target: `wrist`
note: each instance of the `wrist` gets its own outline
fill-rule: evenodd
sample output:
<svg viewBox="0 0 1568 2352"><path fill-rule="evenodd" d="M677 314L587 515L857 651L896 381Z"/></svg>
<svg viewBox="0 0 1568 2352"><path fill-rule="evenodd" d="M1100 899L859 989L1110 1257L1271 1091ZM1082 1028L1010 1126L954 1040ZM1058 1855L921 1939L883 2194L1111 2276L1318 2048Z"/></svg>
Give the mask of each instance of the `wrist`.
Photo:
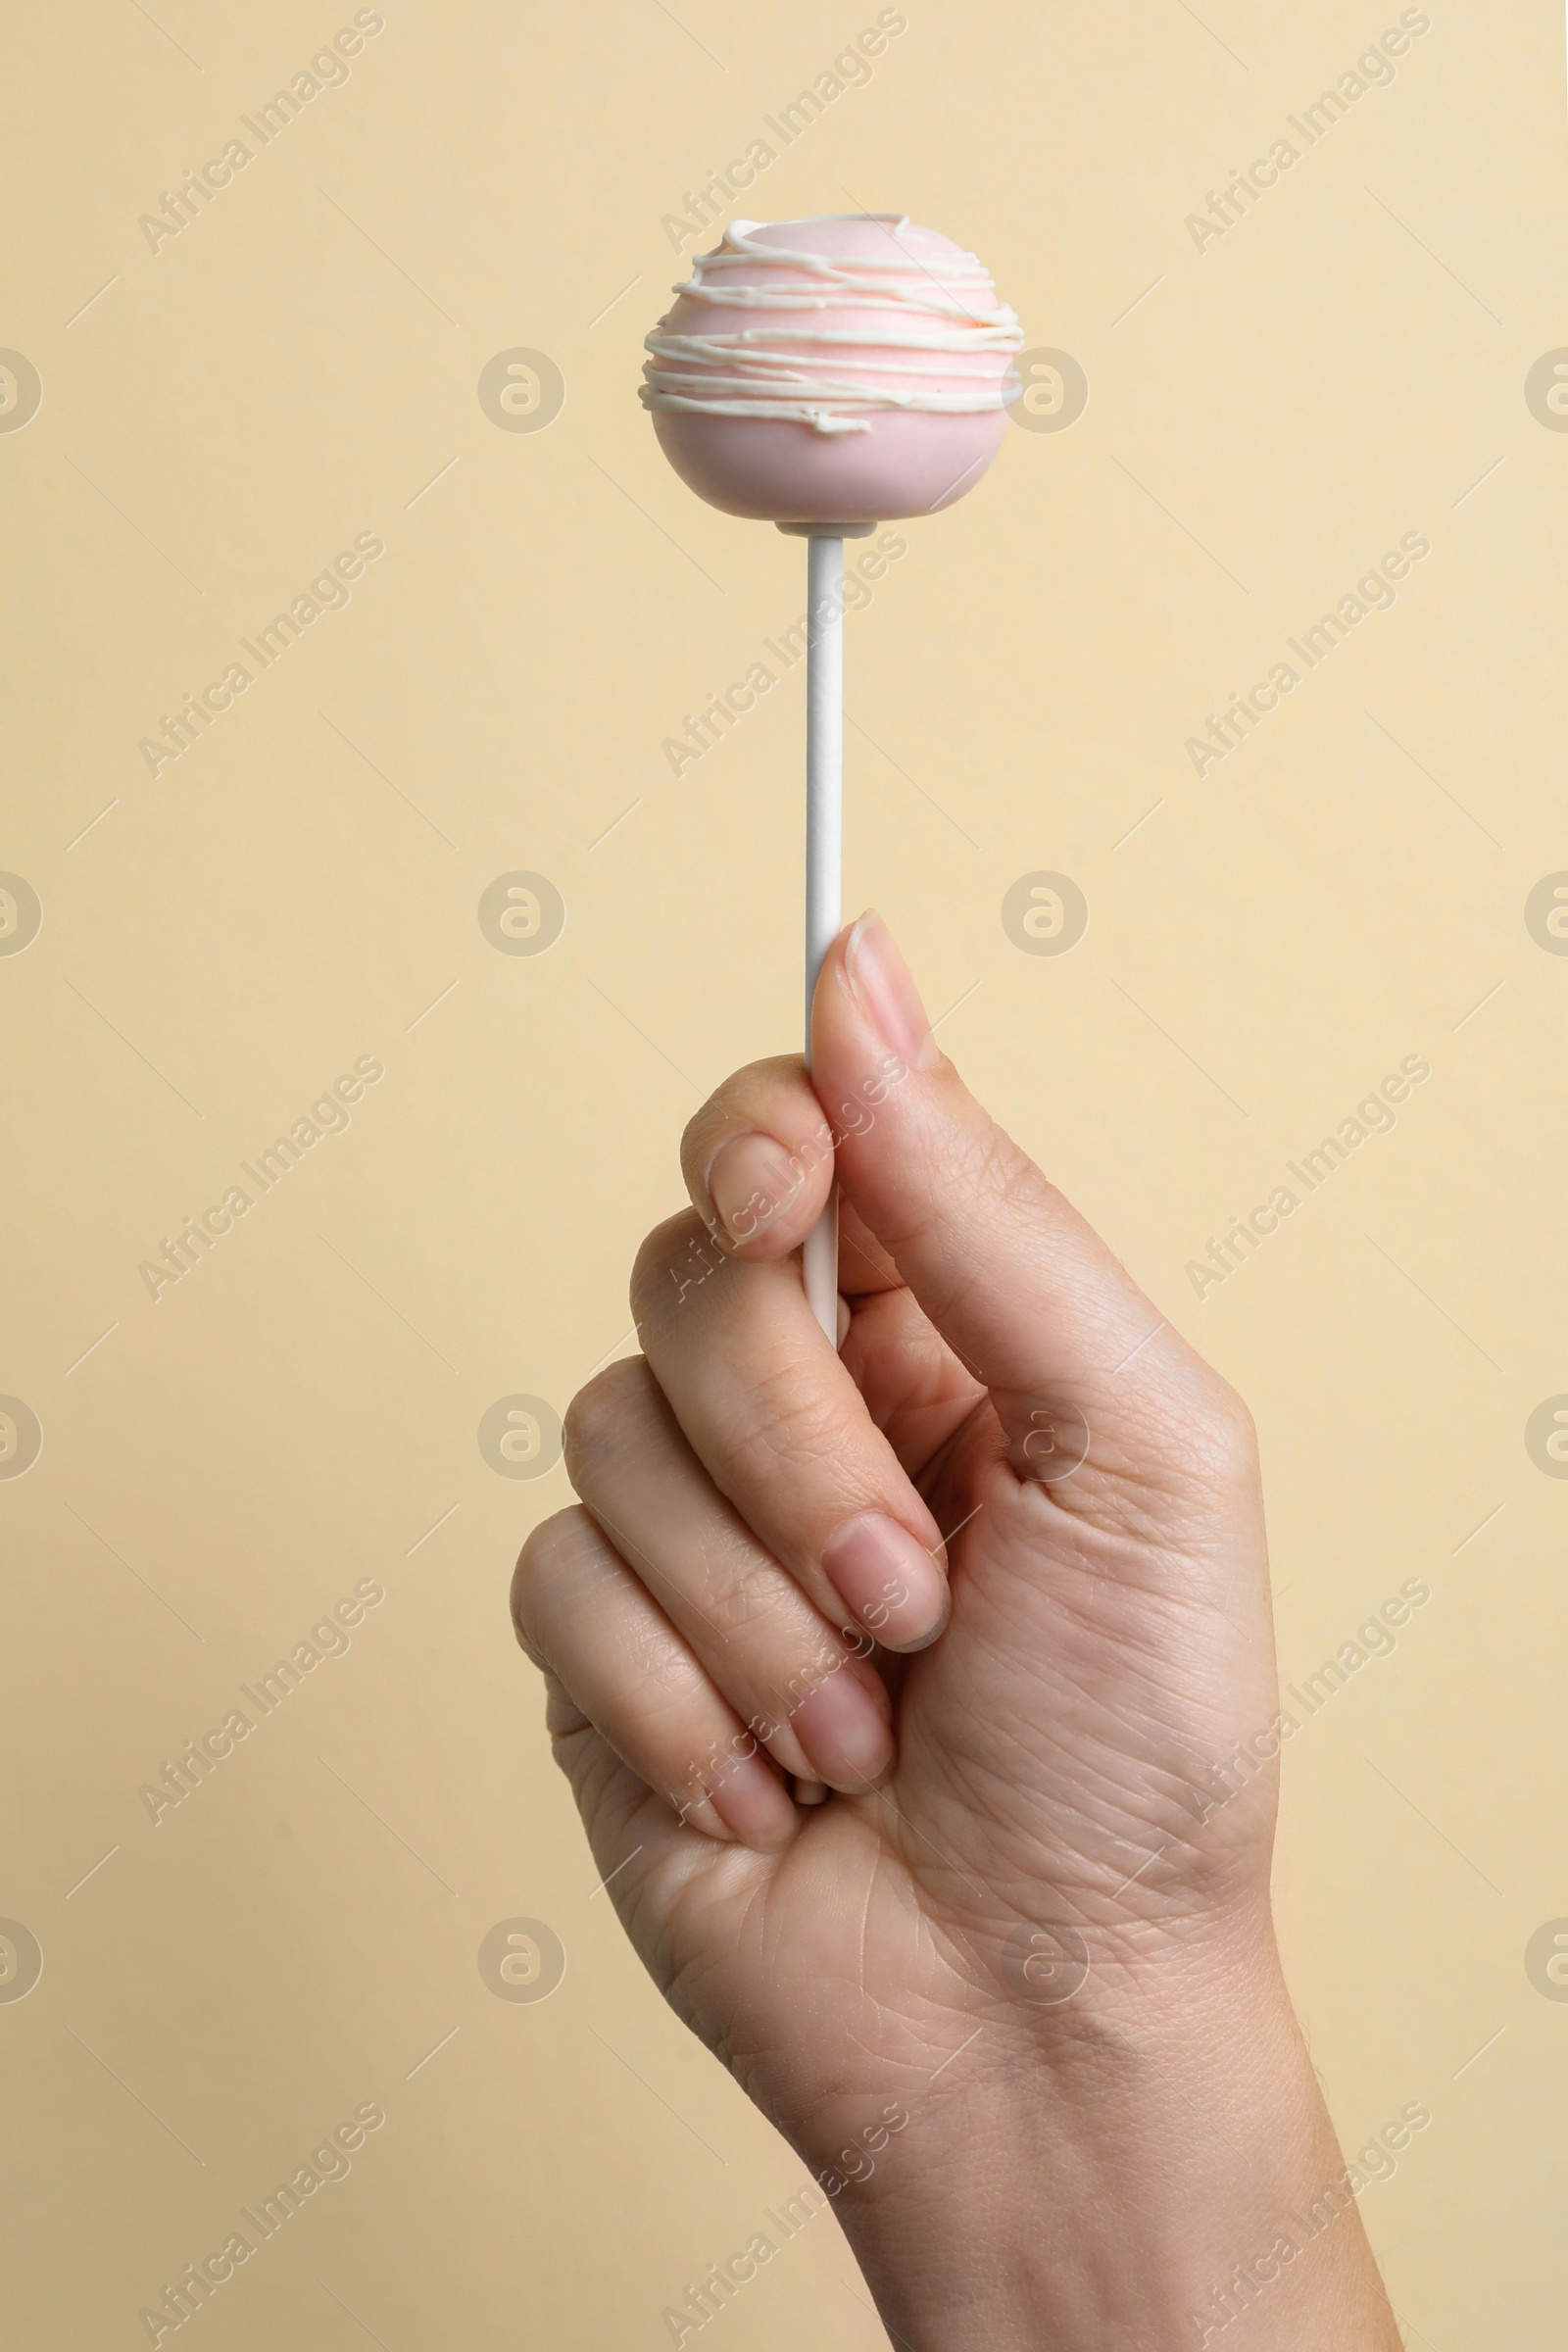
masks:
<svg viewBox="0 0 1568 2352"><path fill-rule="evenodd" d="M1160 1963L1158 1985L1107 1982L1093 2000L1067 2003L1048 2034L1032 2019L1025 2038L1008 2015L985 2026L967 2049L901 2102L908 2118L865 2180L845 2182L834 2203L891 2332L913 2352L1016 2352L1153 2344L1271 2352L1394 2352L1397 2344L1331 2127L1271 1949L1272 1945Z"/></svg>

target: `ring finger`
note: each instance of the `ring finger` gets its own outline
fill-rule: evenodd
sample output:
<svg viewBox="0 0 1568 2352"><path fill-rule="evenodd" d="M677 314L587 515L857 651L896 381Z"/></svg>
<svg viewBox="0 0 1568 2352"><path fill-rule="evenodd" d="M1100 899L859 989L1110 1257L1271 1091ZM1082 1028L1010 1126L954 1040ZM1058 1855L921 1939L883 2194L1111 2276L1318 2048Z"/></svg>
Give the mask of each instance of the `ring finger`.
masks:
<svg viewBox="0 0 1568 2352"><path fill-rule="evenodd" d="M681 1822L720 1840L733 1838L763 1851L780 1849L795 1836L799 1818L780 1778L656 1604L586 1511L574 1507L536 1528L518 1558L511 1602L518 1641L550 1678L552 1736L565 1739L590 1724L646 1785L668 1802Z"/></svg>

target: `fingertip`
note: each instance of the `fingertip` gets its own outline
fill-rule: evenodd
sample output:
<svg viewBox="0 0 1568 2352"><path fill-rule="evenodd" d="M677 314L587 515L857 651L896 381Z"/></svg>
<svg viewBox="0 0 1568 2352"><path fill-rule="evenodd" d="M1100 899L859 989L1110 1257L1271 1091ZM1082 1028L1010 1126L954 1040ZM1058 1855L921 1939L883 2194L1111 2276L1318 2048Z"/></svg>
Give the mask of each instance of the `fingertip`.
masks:
<svg viewBox="0 0 1568 2352"><path fill-rule="evenodd" d="M697 1205L730 1252L757 1261L778 1258L797 1247L817 1217L830 1181L830 1155L792 1151L771 1134L754 1131L732 1135L720 1145L703 1172Z"/></svg>
<svg viewBox="0 0 1568 2352"><path fill-rule="evenodd" d="M829 1030L846 1022L871 1040L906 1071L929 1071L938 1067L943 1059L913 977L888 926L874 909L868 909L839 935L826 956L813 1006L813 1040L818 1017Z"/></svg>
<svg viewBox="0 0 1568 2352"><path fill-rule="evenodd" d="M740 1760L708 1793L709 1804L732 1838L761 1852L777 1852L791 1843L799 1829L800 1816L778 1773L758 1753Z"/></svg>
<svg viewBox="0 0 1568 2352"><path fill-rule="evenodd" d="M824 1676L790 1710L790 1723L816 1777L832 1788L854 1794L878 1784L895 1759L896 1747L886 1688L872 1670L842 1665Z"/></svg>
<svg viewBox="0 0 1568 2352"><path fill-rule="evenodd" d="M713 1238L731 1254L756 1260L783 1256L799 1245L825 1200L833 1175L833 1138L800 1055L759 1061L730 1075L692 1118L681 1139L681 1162L691 1199Z"/></svg>
<svg viewBox="0 0 1568 2352"><path fill-rule="evenodd" d="M952 1594L945 1590L940 1614L927 1630L914 1637L894 1638L890 1633L879 1636L881 1646L900 1656L912 1656L934 1645L946 1631L952 1615Z"/></svg>
<svg viewBox="0 0 1568 2352"><path fill-rule="evenodd" d="M946 1627L951 1604L944 1544L928 1547L887 1511L868 1509L837 1527L821 1553L821 1566L855 1621L886 1648L909 1654L929 1645Z"/></svg>
<svg viewBox="0 0 1568 2352"><path fill-rule="evenodd" d="M706 1792L679 1802L672 1793L667 1797L678 1828L690 1828L715 1843L733 1844L740 1841L736 1833L718 1812L710 1793Z"/></svg>

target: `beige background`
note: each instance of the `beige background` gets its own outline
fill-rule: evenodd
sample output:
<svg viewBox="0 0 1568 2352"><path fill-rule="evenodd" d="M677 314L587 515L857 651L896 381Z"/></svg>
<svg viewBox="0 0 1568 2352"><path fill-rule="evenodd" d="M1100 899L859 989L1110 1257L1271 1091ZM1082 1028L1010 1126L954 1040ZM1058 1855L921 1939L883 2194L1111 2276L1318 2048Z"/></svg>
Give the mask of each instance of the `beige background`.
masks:
<svg viewBox="0 0 1568 2352"><path fill-rule="evenodd" d="M800 546L701 508L664 466L633 395L642 337L680 271L662 220L875 16L841 4L386 5L384 32L192 224L151 253L137 220L351 19L346 6L9 9L0 184L13 263L0 334L40 371L42 409L0 444L10 564L4 866L40 895L42 931L0 968L8 1056L3 1389L39 1416L42 1455L0 1494L9 1824L0 1907L42 1945L43 1979L0 2016L19 2341L54 2348L145 2342L137 2314L365 2100L388 2121L203 2315L216 2347L656 2346L682 2284L743 2244L802 2170L644 1983L595 1879L504 1611L511 1558L566 1484L496 1476L475 1432L499 1397L566 1398L626 1338L629 1253L678 1199L678 1128L729 1066L796 1042L801 675L675 783L660 744L801 608ZM1547 2340L1561 2306L1565 2008L1526 1977L1528 1939L1568 1908L1561 1749L1566 1487L1527 1456L1526 1417L1568 1384L1560 1182L1568 965L1526 932L1526 893L1568 860L1560 732L1567 445L1526 408L1526 369L1567 339L1563 23L1551 7L1452 8L1247 218L1199 256L1184 220L1399 16L1375 0L965 8L909 0L906 31L750 192L754 217L901 205L980 250L1036 344L1075 354L1093 391L1069 432L1010 434L984 487L910 543L850 633L848 904L888 913L968 1075L1254 1405L1264 1438L1284 1679L1299 1683L1409 1577L1433 1597L1291 1746L1278 1878L1290 1973L1348 2145L1419 2099L1434 2121L1362 2201L1411 2344L1460 2352ZM1240 751L1195 779L1183 740L1409 530L1432 555ZM882 2343L834 2222L816 2220L712 2327L733 2349ZM1246 1268L1199 1302L1183 1267L1408 1054L1432 1078ZM156 1304L136 1269L362 1054L386 1067L353 1114ZM363 531L386 554L181 760L149 776L137 743ZM386 1600L183 1804L152 1824L138 1791L366 1577ZM1091 902L1088 936L1061 959L1020 955L999 923L1007 885L1035 868L1068 871ZM493 1998L475 1964L485 1932L519 1915L554 1927L569 1969L542 2006ZM519 867L550 876L569 913L548 956L498 955L475 920L485 885ZM475 398L483 364L518 345L550 354L568 394L548 431L498 431Z"/></svg>

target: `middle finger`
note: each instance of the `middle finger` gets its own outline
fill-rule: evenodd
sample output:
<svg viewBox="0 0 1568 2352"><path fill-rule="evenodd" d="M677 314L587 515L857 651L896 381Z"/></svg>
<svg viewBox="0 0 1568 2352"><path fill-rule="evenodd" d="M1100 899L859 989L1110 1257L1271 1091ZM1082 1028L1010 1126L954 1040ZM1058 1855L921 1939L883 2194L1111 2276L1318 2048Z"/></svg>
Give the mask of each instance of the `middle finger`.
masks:
<svg viewBox="0 0 1568 2352"><path fill-rule="evenodd" d="M692 1648L710 1678L780 1766L805 1781L817 1780L846 1792L861 1792L876 1782L892 1761L891 1707L886 1688L865 1653L822 1615L713 1487L690 1448L646 1361L633 1359L611 1366L574 1399L565 1423L566 1466L580 1499Z"/></svg>
<svg viewBox="0 0 1568 2352"><path fill-rule="evenodd" d="M633 1305L648 1361L695 1454L758 1539L823 1612L843 1622L843 1611L890 1649L918 1649L936 1637L947 1616L946 1559L940 1531L838 1355L825 1344L803 1292L798 1258L753 1264L722 1254L690 1211L654 1230L640 1251L632 1283Z"/></svg>

